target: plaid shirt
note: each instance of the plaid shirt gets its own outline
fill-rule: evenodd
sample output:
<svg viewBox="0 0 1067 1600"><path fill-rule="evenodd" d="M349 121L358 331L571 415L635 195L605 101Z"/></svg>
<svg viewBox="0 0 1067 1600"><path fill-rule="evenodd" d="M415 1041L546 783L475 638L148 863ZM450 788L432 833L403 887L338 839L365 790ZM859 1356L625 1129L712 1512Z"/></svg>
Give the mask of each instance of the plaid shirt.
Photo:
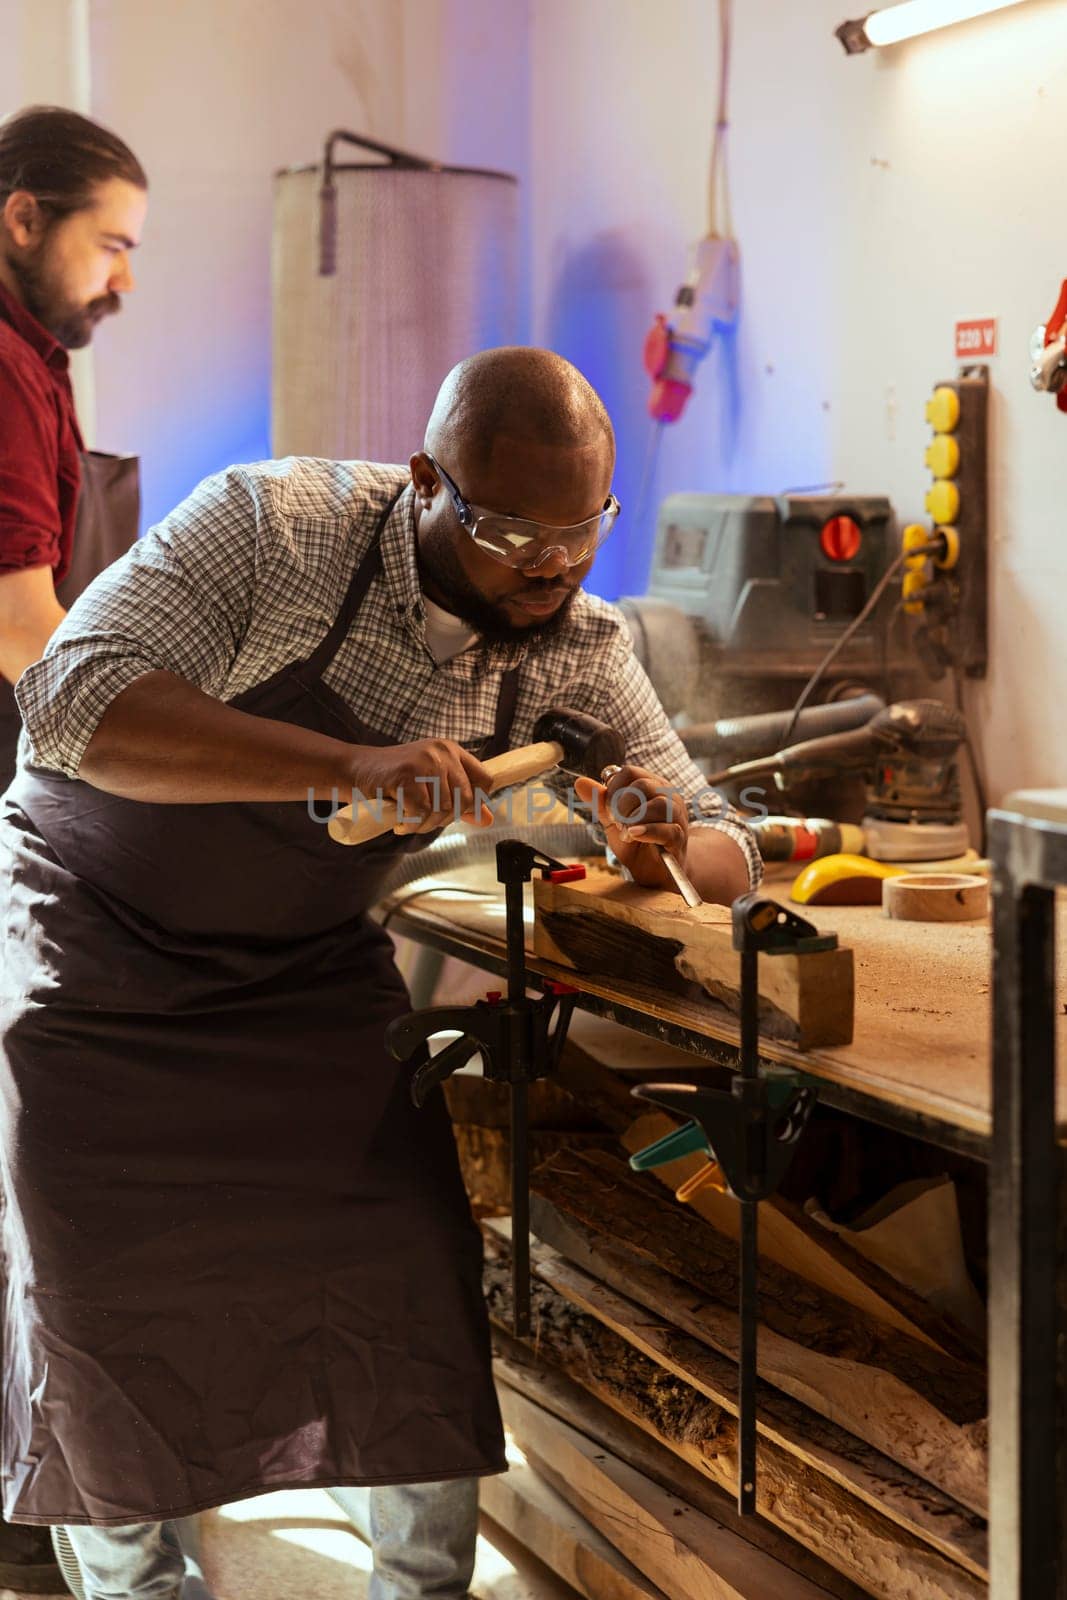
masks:
<svg viewBox="0 0 1067 1600"><path fill-rule="evenodd" d="M442 736L473 748L490 735L503 673L521 663L520 685L511 734L512 748L530 742L536 718L550 705L564 704L599 717L623 734L628 760L655 773L687 799L692 819L720 828L743 848L754 886L761 876L760 858L749 828L706 784L672 728L633 650L626 624L616 608L582 591L576 596L565 631L552 641L495 645L481 642L438 666L429 652L415 553L414 494L406 467L294 458L228 470L202 483L190 497L90 586L55 633L43 658L21 675L16 692L28 738L22 745L22 760L76 778L85 750L108 704L139 676L160 670L175 674L225 702L311 654L338 614L347 588L390 498L406 485L382 532L383 569L323 679L367 725L397 743Z"/></svg>

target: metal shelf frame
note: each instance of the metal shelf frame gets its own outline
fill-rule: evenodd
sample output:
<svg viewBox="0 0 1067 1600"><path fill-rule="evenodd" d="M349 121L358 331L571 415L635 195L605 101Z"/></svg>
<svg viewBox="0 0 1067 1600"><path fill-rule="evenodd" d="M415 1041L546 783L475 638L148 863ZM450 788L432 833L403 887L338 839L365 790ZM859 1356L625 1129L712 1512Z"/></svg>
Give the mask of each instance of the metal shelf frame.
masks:
<svg viewBox="0 0 1067 1600"><path fill-rule="evenodd" d="M989 1207L990 1555L990 1600L1063 1600L1067 1596L1065 1392L1067 1388L1067 1275L1063 1258L1067 1234L1067 1154L1056 1138L1055 905L1057 887L1067 885L1067 825L1006 811L991 811L988 818L994 901L992 1136Z"/></svg>

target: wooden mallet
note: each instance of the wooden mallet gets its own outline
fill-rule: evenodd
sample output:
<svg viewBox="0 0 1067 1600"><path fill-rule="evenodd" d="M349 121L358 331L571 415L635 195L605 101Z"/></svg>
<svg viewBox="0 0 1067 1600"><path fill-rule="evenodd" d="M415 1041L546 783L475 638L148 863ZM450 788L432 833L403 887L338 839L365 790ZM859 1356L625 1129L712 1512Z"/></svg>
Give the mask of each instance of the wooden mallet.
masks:
<svg viewBox="0 0 1067 1600"><path fill-rule="evenodd" d="M626 758L623 737L597 718L569 708L553 707L537 720L533 730L536 742L485 760L484 766L491 779L488 794L529 781L559 766L573 773L601 781L606 769L621 766ZM370 797L360 804L356 816L351 805L343 806L328 823L329 836L338 843L356 846L395 828L399 819L396 803Z"/></svg>

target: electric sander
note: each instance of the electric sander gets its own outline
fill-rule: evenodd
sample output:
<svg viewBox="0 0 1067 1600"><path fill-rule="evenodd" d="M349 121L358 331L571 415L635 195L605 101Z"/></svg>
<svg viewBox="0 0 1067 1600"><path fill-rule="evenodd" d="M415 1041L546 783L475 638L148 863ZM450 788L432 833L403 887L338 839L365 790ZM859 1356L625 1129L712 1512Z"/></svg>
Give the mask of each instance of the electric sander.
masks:
<svg viewBox="0 0 1067 1600"><path fill-rule="evenodd" d="M865 853L880 862L942 860L964 855L970 843L963 817L957 756L967 734L963 716L949 705L930 699L917 699L882 707L862 726L805 740L765 756L735 764L708 777L711 785L772 777L780 792L809 779L861 772L866 784L866 810L861 825Z"/></svg>

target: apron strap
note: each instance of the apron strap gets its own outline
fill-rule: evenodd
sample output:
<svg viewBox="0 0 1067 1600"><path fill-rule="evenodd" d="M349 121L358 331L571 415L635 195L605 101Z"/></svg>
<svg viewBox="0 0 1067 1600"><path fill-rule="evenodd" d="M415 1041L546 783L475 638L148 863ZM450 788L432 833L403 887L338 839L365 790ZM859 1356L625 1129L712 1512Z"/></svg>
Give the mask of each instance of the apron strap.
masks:
<svg viewBox="0 0 1067 1600"><path fill-rule="evenodd" d="M339 612L331 628L305 664L305 677L312 680L321 678L341 646L373 581L382 571L381 537L388 521L407 486L403 485L392 498L379 517L371 544L354 574ZM510 734L519 692L521 667L517 665L503 675L497 702L493 733L485 752L486 757L501 754L510 747Z"/></svg>
<svg viewBox="0 0 1067 1600"><path fill-rule="evenodd" d="M510 735L520 684L521 666L516 666L503 675L497 703L494 730L484 759L501 754L510 747Z"/></svg>
<svg viewBox="0 0 1067 1600"><path fill-rule="evenodd" d="M386 525L407 485L403 485L391 499L379 517L370 545L354 574L337 617L326 635L305 664L305 675L310 679L321 678L340 648L372 583L382 570L381 538Z"/></svg>

